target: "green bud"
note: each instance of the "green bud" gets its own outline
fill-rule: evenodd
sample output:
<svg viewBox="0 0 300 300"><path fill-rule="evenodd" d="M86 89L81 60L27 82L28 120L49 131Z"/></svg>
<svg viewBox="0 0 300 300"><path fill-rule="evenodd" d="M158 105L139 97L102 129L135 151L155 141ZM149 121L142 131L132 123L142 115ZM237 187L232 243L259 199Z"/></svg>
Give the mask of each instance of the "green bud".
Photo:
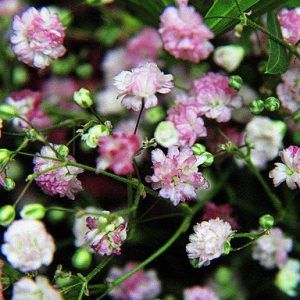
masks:
<svg viewBox="0 0 300 300"><path fill-rule="evenodd" d="M47 216L52 223L56 223L64 219L66 213L64 211L54 210L50 210L47 214Z"/></svg>
<svg viewBox="0 0 300 300"><path fill-rule="evenodd" d="M163 121L158 124L154 133L154 135L156 142L162 146L167 148L174 145L178 142L179 136L179 134L174 125L173 122L169 121Z"/></svg>
<svg viewBox="0 0 300 300"><path fill-rule="evenodd" d="M223 253L224 255L228 255L230 252L232 248L231 249L230 239L227 239L224 245L223 249Z"/></svg>
<svg viewBox="0 0 300 300"><path fill-rule="evenodd" d="M0 208L0 225L5 226L5 227L12 223L14 221L15 215L15 210L13 206L11 205L5 205Z"/></svg>
<svg viewBox="0 0 300 300"><path fill-rule="evenodd" d="M197 143L192 146L192 150L194 155L199 155L203 154L206 150L206 148L203 144Z"/></svg>
<svg viewBox="0 0 300 300"><path fill-rule="evenodd" d="M236 75L233 75L229 77L229 79L228 83L229 87L234 89L236 90L240 90L240 88L241 88L243 84L243 80L240 76Z"/></svg>
<svg viewBox="0 0 300 300"><path fill-rule="evenodd" d="M259 99L255 99L257 100L253 100L249 105L249 108L252 114L258 115L259 114L263 111L265 107L264 105L264 101Z"/></svg>
<svg viewBox="0 0 300 300"><path fill-rule="evenodd" d="M203 162L203 166L208 167L212 165L214 161L214 155L212 153L208 152L204 152L202 155L206 156L206 159L204 163Z"/></svg>
<svg viewBox="0 0 300 300"><path fill-rule="evenodd" d="M84 88L79 89L81 90L75 92L73 97L75 102L81 107L84 108L88 108L92 106L93 105L93 101L92 96L90 91Z"/></svg>
<svg viewBox="0 0 300 300"><path fill-rule="evenodd" d="M9 150L5 149L0 149L0 166L2 166L6 164L10 158L11 152Z"/></svg>
<svg viewBox="0 0 300 300"><path fill-rule="evenodd" d="M72 265L77 268L80 269L88 269L92 261L92 256L90 252L89 252L85 249L80 248L79 250L78 248L72 258Z"/></svg>
<svg viewBox="0 0 300 300"><path fill-rule="evenodd" d="M43 219L45 215L46 210L44 206L42 204L36 203L32 203L34 204L29 204L24 206L21 211L20 214L23 219Z"/></svg>
<svg viewBox="0 0 300 300"><path fill-rule="evenodd" d="M158 122L164 119L166 114L165 113L164 109L161 107L154 107L148 110L147 111L145 115L147 121L151 124L157 123Z"/></svg>
<svg viewBox="0 0 300 300"><path fill-rule="evenodd" d="M82 138L90 148L96 148L98 144L98 141L101 136L108 136L110 133L108 129L105 125L101 124L100 125L96 125L90 128L86 134L82 135Z"/></svg>
<svg viewBox="0 0 300 300"><path fill-rule="evenodd" d="M244 25L240 23L238 24L234 27L235 36L238 38L240 38L244 28Z"/></svg>
<svg viewBox="0 0 300 300"><path fill-rule="evenodd" d="M16 112L13 106L12 106L4 103L0 105L0 119L5 120L9 120L13 118L15 116Z"/></svg>
<svg viewBox="0 0 300 300"><path fill-rule="evenodd" d="M57 149L57 151L61 156L66 157L69 155L69 151L68 147L64 145L60 145Z"/></svg>
<svg viewBox="0 0 300 300"><path fill-rule="evenodd" d="M261 228L269 230L270 229L274 226L274 220L273 216L272 216L268 214L264 215L259 218L259 224L261 227Z"/></svg>
<svg viewBox="0 0 300 300"><path fill-rule="evenodd" d="M4 186L5 190L10 191L14 189L16 184L15 185L15 181L11 178L5 178L4 181Z"/></svg>
<svg viewBox="0 0 300 300"><path fill-rule="evenodd" d="M28 79L28 75L26 70L27 69L22 66L18 66L14 68L13 71L12 75L13 81L16 85L23 85Z"/></svg>
<svg viewBox="0 0 300 300"><path fill-rule="evenodd" d="M88 64L81 64L83 65L79 65L76 69L76 73L79 77L83 79L87 79L92 75L93 69L92 65Z"/></svg>
<svg viewBox="0 0 300 300"><path fill-rule="evenodd" d="M264 105L265 109L272 112L278 110L280 107L280 100L274 97L269 97L264 101Z"/></svg>
<svg viewBox="0 0 300 300"><path fill-rule="evenodd" d="M229 268L225 267L220 267L217 271L215 275L216 280L219 284L224 285L230 284L232 277L232 272Z"/></svg>

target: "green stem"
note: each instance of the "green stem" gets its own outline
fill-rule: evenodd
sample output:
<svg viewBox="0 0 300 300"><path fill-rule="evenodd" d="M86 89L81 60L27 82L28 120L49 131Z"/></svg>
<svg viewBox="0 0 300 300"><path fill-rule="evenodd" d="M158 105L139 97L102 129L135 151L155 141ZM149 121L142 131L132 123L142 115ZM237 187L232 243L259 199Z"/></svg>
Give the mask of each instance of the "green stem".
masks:
<svg viewBox="0 0 300 300"><path fill-rule="evenodd" d="M95 268L86 276L86 281L88 282L94 278L106 265L110 262L113 257L114 256L110 256L110 257L103 258L105 259Z"/></svg>

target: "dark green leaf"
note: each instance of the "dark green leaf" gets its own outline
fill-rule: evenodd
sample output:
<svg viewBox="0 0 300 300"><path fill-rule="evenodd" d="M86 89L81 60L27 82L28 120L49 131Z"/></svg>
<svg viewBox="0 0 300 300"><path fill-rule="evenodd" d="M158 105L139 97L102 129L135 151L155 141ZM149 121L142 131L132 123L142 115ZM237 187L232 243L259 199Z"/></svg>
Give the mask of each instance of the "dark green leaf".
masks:
<svg viewBox="0 0 300 300"><path fill-rule="evenodd" d="M266 73L272 74L276 74L283 73L288 69L289 63L289 57L285 47L276 41L269 37L269 56L268 61L266 67ZM282 35L280 26L275 12L269 12L267 18L267 30L271 33L278 38L282 40Z"/></svg>

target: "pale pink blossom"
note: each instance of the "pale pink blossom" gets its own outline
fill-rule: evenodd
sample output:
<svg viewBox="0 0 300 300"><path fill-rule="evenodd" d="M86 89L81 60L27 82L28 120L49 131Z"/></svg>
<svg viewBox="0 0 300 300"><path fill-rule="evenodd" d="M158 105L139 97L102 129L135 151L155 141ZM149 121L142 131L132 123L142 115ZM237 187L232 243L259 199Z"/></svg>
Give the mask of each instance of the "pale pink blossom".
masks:
<svg viewBox="0 0 300 300"><path fill-rule="evenodd" d="M128 278L122 282L110 292L110 296L114 299L123 300L150 300L155 299L160 294L161 290L161 282L157 276L156 271L152 270L144 271L146 270L141 269ZM112 282L120 277L124 274L130 271L138 265L137 263L129 262L122 268L114 267L110 270L107 278L107 282Z"/></svg>
<svg viewBox="0 0 300 300"><path fill-rule="evenodd" d="M168 110L167 114L168 114L167 120L172 121L176 129L179 133L179 146L186 146L184 145L192 146L196 142L197 138L201 137L205 137L207 135L207 131L203 119L199 115L196 101L190 100L182 101L182 98L189 97L185 96L181 96L178 100L176 104Z"/></svg>
<svg viewBox="0 0 300 300"><path fill-rule="evenodd" d="M283 37L287 42L291 44L295 44L299 41L300 37L300 7L298 7L294 9L282 9L278 15L279 22L280 24Z"/></svg>
<svg viewBox="0 0 300 300"><path fill-rule="evenodd" d="M114 77L114 84L119 92L119 97L122 101L123 106L129 109L132 109L136 111L140 110L142 106L142 102L144 100L145 108L149 108L157 105L157 101L156 93L165 94L169 93L173 86L173 76L170 74L166 75L159 69L155 63L147 63L139 67L135 68L130 71L122 71L121 73Z"/></svg>
<svg viewBox="0 0 300 300"><path fill-rule="evenodd" d="M193 287L184 289L183 295L183 299L186 300L218 300L220 299L212 288L208 287L195 286Z"/></svg>
<svg viewBox="0 0 300 300"><path fill-rule="evenodd" d="M21 1L19 0L0 0L0 16L12 16L20 11L23 7L23 5Z"/></svg>
<svg viewBox="0 0 300 300"><path fill-rule="evenodd" d="M109 211L102 211L103 216L97 217L88 216L86 219L86 225L88 230L85 234L85 241L89 244L93 251L101 256L108 256L113 254L120 255L121 253L121 247L127 236L127 224L123 218L124 217L115 217L113 220Z"/></svg>
<svg viewBox="0 0 300 300"><path fill-rule="evenodd" d="M265 235L261 237L257 240L255 245L253 249L252 255L253 259L258 260L261 265L268 269L271 269L277 267L282 267L286 262L288 258L288 254L292 249L293 244L291 239L285 236L280 228L275 227L271 229L269 235Z"/></svg>
<svg viewBox="0 0 300 300"><path fill-rule="evenodd" d="M52 123L51 121L44 112L41 107L42 98L40 92L36 92L26 89L19 92L15 92L10 94L6 99L6 103L14 107L18 116L22 117L23 119L17 117L13 118L13 123L15 127L20 128L31 128L31 123L34 127L41 128L46 127L51 125ZM26 123L29 122L30 124Z"/></svg>
<svg viewBox="0 0 300 300"><path fill-rule="evenodd" d="M99 142L99 147L98 151L100 155L97 161L97 169L102 170L109 169L119 175L126 175L134 171L133 164L133 159L140 147L140 143L137 135L121 133L114 133L109 136L104 136L100 137Z"/></svg>
<svg viewBox="0 0 300 300"><path fill-rule="evenodd" d="M186 1L177 1L179 7L170 6L166 8L160 18L160 27L159 32L162 38L164 48L177 59L189 60L194 63L197 63L207 58L213 50L213 45L208 41L214 37L214 35L210 29L203 22L201 15L197 12L193 6L188 6Z"/></svg>
<svg viewBox="0 0 300 300"><path fill-rule="evenodd" d="M276 90L278 96L281 101L281 106L291 112L294 112L300 109L300 68L295 67L289 70L285 73L281 75L283 82L278 85Z"/></svg>
<svg viewBox="0 0 300 300"><path fill-rule="evenodd" d="M146 181L151 183L153 189L160 189L159 195L164 198L170 199L174 205L178 205L181 202L196 198L196 193L197 189L206 189L209 185L207 181L198 170L199 165L203 164L205 158L201 157L202 156L196 157L190 147L185 147L179 150L177 147L173 146L168 149L168 153L166 156L161 149L156 149L152 151L152 159L154 174L146 177Z"/></svg>
<svg viewBox="0 0 300 300"><path fill-rule="evenodd" d="M205 266L210 264L210 261L221 256L223 253L223 249L227 239L233 232L231 227L229 223L222 220L218 218L207 221L209 222L205 221L196 224L193 228L195 233L190 235L189 239L190 243L186 245L186 249L189 259L193 260L193 264L199 267Z"/></svg>
<svg viewBox="0 0 300 300"><path fill-rule="evenodd" d="M276 187L285 181L287 185L290 189L296 189L296 188L300 189L300 147L296 146L289 146L289 147L280 152L279 154L283 163L275 163L275 168L269 172L269 177L273 179L274 186Z"/></svg>
<svg viewBox="0 0 300 300"><path fill-rule="evenodd" d="M74 201L75 198L75 194L82 190L81 182L77 179L77 175L83 172L83 169L77 167L69 166L65 166L45 173L40 175L35 179L38 186L40 186L44 193L53 196L58 194L61 198L66 196ZM34 165L34 172L40 172L57 165L62 163L56 160L59 159L58 153L59 154L70 161L75 162L75 159L70 155L68 155L68 151L66 147L67 146L49 144L52 146L43 146L40 152L36 154L36 156L33 161Z"/></svg>
<svg viewBox="0 0 300 300"><path fill-rule="evenodd" d="M51 61L57 59L65 54L66 50L63 44L65 36L65 30L56 13L51 13L48 9L44 7L38 10L33 7L29 7L26 11L23 12L21 16L15 16L12 25L13 30L10 39L13 51L17 56L19 60L31 66L43 69L50 65Z"/></svg>
<svg viewBox="0 0 300 300"><path fill-rule="evenodd" d="M242 102L240 96L238 96L236 91L228 86L228 77L224 75L216 73L210 72L193 81L193 88L192 92L196 99L199 105L199 109L201 113L205 115L207 118L216 119L217 122L225 122L230 121L233 109L241 107Z"/></svg>

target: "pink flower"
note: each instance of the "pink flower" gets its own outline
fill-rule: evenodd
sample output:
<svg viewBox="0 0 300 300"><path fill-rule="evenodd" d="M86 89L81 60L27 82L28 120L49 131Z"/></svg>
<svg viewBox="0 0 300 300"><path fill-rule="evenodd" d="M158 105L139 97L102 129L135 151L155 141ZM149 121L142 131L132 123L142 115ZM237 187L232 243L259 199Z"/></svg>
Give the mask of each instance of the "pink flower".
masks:
<svg viewBox="0 0 300 300"><path fill-rule="evenodd" d="M113 299L126 300L149 300L154 299L160 294L161 290L161 285L160 281L157 276L156 271L152 270L145 271L141 269L125 280L111 291L110 295ZM123 269L116 267L111 268L107 278L107 282L112 282L120 277L124 274L135 268L139 264L130 262L125 265Z"/></svg>
<svg viewBox="0 0 300 300"><path fill-rule="evenodd" d="M20 0L1 0L0 3L0 16L12 16L17 13L22 9L23 5Z"/></svg>
<svg viewBox="0 0 300 300"><path fill-rule="evenodd" d="M197 138L201 137L205 137L207 135L207 131L205 127L203 119L199 115L197 104L191 100L187 100L183 101L177 101L177 103L167 111L168 115L167 120L172 121L175 127L179 133L179 146L186 146L184 145L192 146L196 142ZM183 96L181 98L185 98L188 96Z"/></svg>
<svg viewBox="0 0 300 300"><path fill-rule="evenodd" d="M186 250L189 257L197 267L200 267L209 265L211 260L220 257L223 253L223 249L227 239L233 232L231 227L229 223L222 220L218 218L212 219L207 222L205 221L196 224L193 229L194 229L195 233L190 235L189 239L190 243L186 245Z"/></svg>
<svg viewBox="0 0 300 300"><path fill-rule="evenodd" d="M66 167L62 167L45 173L40 175L35 179L38 186L40 186L44 193L53 196L57 194L61 197L67 196L69 198L73 200L75 199L75 194L83 189L80 181L76 178L78 174L82 173L84 171L79 168L71 166ZM75 159L70 155L68 155L68 150L66 146L60 145L52 145L50 146L44 146L34 159L33 161L34 165L34 172L40 172L57 165L61 162L50 159L58 159L57 152L64 157L71 161L75 162ZM42 157L50 157L48 159Z"/></svg>
<svg viewBox="0 0 300 300"><path fill-rule="evenodd" d="M33 91L26 89L19 92L15 92L11 94L7 99L6 97L6 103L13 106L16 110L19 116L26 120L25 121L17 117L14 118L13 121L14 126L21 128L30 128L30 125L26 121L31 123L34 127L41 128L49 126L52 124L51 120L46 116L42 109L40 105L42 101L41 93Z"/></svg>
<svg viewBox="0 0 300 300"><path fill-rule="evenodd" d="M186 300L218 300L220 299L214 291L214 290L209 287L193 286L195 287L187 288L185 289L183 295L183 299Z"/></svg>
<svg viewBox="0 0 300 300"><path fill-rule="evenodd" d="M158 55L158 51L162 48L162 43L159 35L157 31L153 28L145 28L136 35L129 40L126 47L126 60L129 65L133 67L137 67L141 64L152 61L154 62L157 61Z"/></svg>
<svg viewBox="0 0 300 300"><path fill-rule="evenodd" d="M197 63L207 58L213 50L213 45L208 40L213 38L214 34L210 30L203 22L200 14L196 12L195 8L187 5L187 1L177 1L178 5L178 8L171 6L166 8L160 18L161 22L159 32L162 37L164 48L173 56L178 59L188 60L194 63Z"/></svg>
<svg viewBox="0 0 300 300"><path fill-rule="evenodd" d="M287 186L291 189L296 189L296 188L300 189L300 147L296 146L289 146L289 147L280 152L280 156L283 163L275 163L275 168L269 172L269 177L273 179L273 183L275 187L286 181Z"/></svg>
<svg viewBox="0 0 300 300"><path fill-rule="evenodd" d="M160 189L159 195L172 201L174 205L178 205L180 202L184 202L187 200L196 198L196 189L207 189L209 185L205 178L203 176L198 170L198 166L202 164L204 160L201 156L197 158L189 147L185 147L180 150L174 146L168 149L168 154L166 155L159 149L152 150L152 160L154 172L154 175L146 177L146 181L151 183L153 189Z"/></svg>
<svg viewBox="0 0 300 300"><path fill-rule="evenodd" d="M86 225L89 230L86 232L85 237L86 242L88 243L95 252L101 256L116 254L117 255L121 255L121 249L122 243L126 240L127 234L127 224L122 217L116 217L112 220L109 214L111 213L108 211L101 211L104 215L98 218L89 216L86 219L87 224ZM106 218L105 216L106 214L110 219Z"/></svg>
<svg viewBox="0 0 300 300"><path fill-rule="evenodd" d="M109 136L104 136L100 137L99 142L99 149L98 149L100 156L97 160L97 169L102 170L109 169L119 175L126 175L134 171L133 164L133 160L134 156L140 147L140 143L137 136L123 133L114 133Z"/></svg>
<svg viewBox="0 0 300 300"><path fill-rule="evenodd" d="M294 112L300 109L300 68L295 67L289 70L281 76L284 83L280 83L277 87L276 91L278 96L281 101L281 105L285 108L291 112Z"/></svg>
<svg viewBox="0 0 300 300"><path fill-rule="evenodd" d="M229 223L233 229L237 229L240 227L237 223L236 219L231 216L233 210L231 206L227 204L220 205L216 205L216 204L212 202L208 202L205 206L201 220L204 221L208 221L211 219L219 218Z"/></svg>
<svg viewBox="0 0 300 300"><path fill-rule="evenodd" d="M283 37L288 43L292 44L296 44L298 41L300 37L300 7L298 7L290 10L286 9L282 9L278 15L279 23L280 23Z"/></svg>
<svg viewBox="0 0 300 300"><path fill-rule="evenodd" d="M12 47L13 51L17 56L19 60L31 66L43 69L50 65L51 61L64 55L66 51L65 47L62 45L65 37L65 32L62 24L59 19L58 15L50 12L47 8L44 7L39 10L32 7L30 7L19 16L15 16L12 25L13 31L10 40L13 46Z"/></svg>
<svg viewBox="0 0 300 300"><path fill-rule="evenodd" d="M166 94L170 92L173 86L172 79L173 81L173 76L169 74L167 75L160 71L160 70L155 63L146 63L145 65L135 68L130 71L122 71L121 73L114 77L114 84L119 92L119 97L121 98L123 106L129 109L131 108L136 111L140 110L142 106L142 100L146 101L145 102L145 108L149 108L157 105L157 100L156 93Z"/></svg>
<svg viewBox="0 0 300 300"><path fill-rule="evenodd" d="M199 105L199 109L201 113L205 115L207 118L216 119L217 122L226 122L230 120L232 112L234 108L238 108L242 105L241 97L237 96L237 92L233 89L228 86L228 77L217 73L210 72L193 81L193 88L192 92L196 99Z"/></svg>
<svg viewBox="0 0 300 300"><path fill-rule="evenodd" d="M288 254L292 249L292 239L285 237L281 229L275 227L270 230L270 234L263 236L257 240L255 245L253 249L252 255L253 259L258 260L261 265L268 269L271 269L277 267L282 267L286 262L288 258Z"/></svg>

